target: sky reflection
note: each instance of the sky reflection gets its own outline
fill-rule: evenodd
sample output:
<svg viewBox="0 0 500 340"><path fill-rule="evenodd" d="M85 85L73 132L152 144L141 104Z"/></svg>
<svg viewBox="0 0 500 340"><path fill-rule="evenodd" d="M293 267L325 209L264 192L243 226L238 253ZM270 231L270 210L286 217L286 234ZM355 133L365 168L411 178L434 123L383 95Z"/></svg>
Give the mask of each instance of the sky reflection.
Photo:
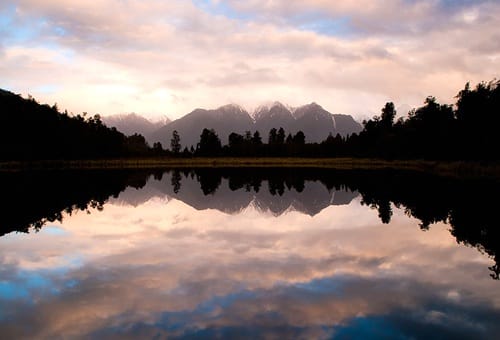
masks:
<svg viewBox="0 0 500 340"><path fill-rule="evenodd" d="M154 195L140 204L130 205L119 199L105 205L103 211L79 212L30 234L12 233L0 238L0 333L7 338L32 338L75 337L106 338L201 337L254 338L258 337L331 338L373 337L386 338L425 337L439 334L446 338L489 337L500 332L500 296L497 282L489 278L488 267L493 261L473 248L458 244L448 230L449 226L439 223L427 231L421 231L417 221L395 207L390 224L382 225L375 210L361 205L359 196L346 205L329 205L313 216L289 209L278 215L252 204L232 215L213 209L198 210L179 200L166 196Z"/></svg>

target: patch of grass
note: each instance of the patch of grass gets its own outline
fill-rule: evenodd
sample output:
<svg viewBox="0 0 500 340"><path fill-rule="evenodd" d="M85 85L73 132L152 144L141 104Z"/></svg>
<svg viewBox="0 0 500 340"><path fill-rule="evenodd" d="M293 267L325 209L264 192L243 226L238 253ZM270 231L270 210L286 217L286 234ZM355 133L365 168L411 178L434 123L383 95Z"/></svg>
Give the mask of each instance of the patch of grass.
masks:
<svg viewBox="0 0 500 340"><path fill-rule="evenodd" d="M449 161L403 160L366 159L362 158L281 158L277 157L257 158L252 157L244 158L234 158L222 157L218 158L201 157L197 158L147 158L125 159L81 160L52 160L21 162L12 161L8 162L0 162L0 172L10 171L70 169L129 169L182 168L221 168L270 167L277 168L281 167L292 168L327 168L343 170L378 170L387 169L406 170L432 173L438 175L465 178L477 178L500 179L500 166L498 162L492 163Z"/></svg>

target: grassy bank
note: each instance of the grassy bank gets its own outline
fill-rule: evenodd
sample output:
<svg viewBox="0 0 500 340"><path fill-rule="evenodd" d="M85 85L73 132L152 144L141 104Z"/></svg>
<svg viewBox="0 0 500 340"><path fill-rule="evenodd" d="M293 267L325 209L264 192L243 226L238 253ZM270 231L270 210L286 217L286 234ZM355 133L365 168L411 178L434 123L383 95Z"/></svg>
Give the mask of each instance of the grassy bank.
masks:
<svg viewBox="0 0 500 340"><path fill-rule="evenodd" d="M0 171L48 170L65 169L130 169L179 168L198 168L202 167L225 168L252 167L274 167L327 168L343 170L359 169L370 170L392 169L417 171L436 174L445 176L500 179L500 163L494 163L485 164L478 162L450 162L415 160L395 160L344 158L140 158L136 159L79 160L57 161L52 160L42 161L20 162L13 161L9 162L0 162Z"/></svg>

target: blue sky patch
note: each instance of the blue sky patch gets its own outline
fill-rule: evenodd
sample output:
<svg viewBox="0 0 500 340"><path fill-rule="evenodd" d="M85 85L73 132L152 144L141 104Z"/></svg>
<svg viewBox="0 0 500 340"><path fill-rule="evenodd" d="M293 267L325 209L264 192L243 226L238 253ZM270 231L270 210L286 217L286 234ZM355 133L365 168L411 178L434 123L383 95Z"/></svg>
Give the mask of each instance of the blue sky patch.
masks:
<svg viewBox="0 0 500 340"><path fill-rule="evenodd" d="M341 17L343 18L329 19L325 19L313 20L299 26L300 29L312 31L322 35L335 36L345 36L353 33L352 27L350 27L350 19L347 17Z"/></svg>
<svg viewBox="0 0 500 340"><path fill-rule="evenodd" d="M0 32L3 36L6 42L16 44L26 42L32 40L39 35L40 29L39 25L41 22L41 20L29 21L31 20L26 20L26 24L21 24L20 19L17 15L15 6L11 6L0 12Z"/></svg>
<svg viewBox="0 0 500 340"><path fill-rule="evenodd" d="M59 227L55 226L45 226L40 232L41 234L45 234L57 236L68 235L67 231ZM37 88L36 90L37 92L48 93L52 93L57 91L58 87L55 85L51 85L47 84L49 85L44 85Z"/></svg>
<svg viewBox="0 0 500 340"><path fill-rule="evenodd" d="M223 1L216 3L210 0L192 0L193 4L197 7L206 12L213 15L219 16L223 16L231 19L240 20L248 20L253 17L249 14L236 11Z"/></svg>
<svg viewBox="0 0 500 340"><path fill-rule="evenodd" d="M322 278L313 280L308 282L296 284L295 287L315 293L328 293L330 294L334 292L340 293L343 285L342 278L338 277L332 278Z"/></svg>
<svg viewBox="0 0 500 340"><path fill-rule="evenodd" d="M393 325L382 317L375 316L373 317L362 317L353 319L348 325L336 329L335 336L336 339L410 339L393 326Z"/></svg>
<svg viewBox="0 0 500 340"><path fill-rule="evenodd" d="M28 290L24 287L19 286L16 282L0 281L0 299L7 300L13 300L24 299L28 297Z"/></svg>

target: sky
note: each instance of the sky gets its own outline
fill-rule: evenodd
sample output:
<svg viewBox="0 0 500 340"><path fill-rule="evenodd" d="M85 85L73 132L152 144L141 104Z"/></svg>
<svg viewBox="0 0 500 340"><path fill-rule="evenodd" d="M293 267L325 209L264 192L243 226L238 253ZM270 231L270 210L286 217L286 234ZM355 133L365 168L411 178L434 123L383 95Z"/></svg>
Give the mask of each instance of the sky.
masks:
<svg viewBox="0 0 500 340"><path fill-rule="evenodd" d="M475 248L459 244L449 231L449 225L438 223L425 232L420 229L416 220L407 216L404 209L395 208L390 224L381 225L376 210L361 205L359 197L349 205L329 206L313 217L291 210L278 216L251 206L233 215L213 209L198 210L163 194L133 207L119 200L105 205L102 211L64 213L63 222L48 223L37 233L12 233L0 239L1 255L0 308L0 328L6 338L213 338L218 336L191 332L230 329L241 335L252 330L255 338L289 338L291 329L295 338L384 338L433 337L424 333L443 334L445 338L487 338L489 333L497 329L500 306L498 282L490 278L488 267L494 262ZM137 189L129 188L130 192L141 195ZM167 175L162 184L168 184L170 180ZM355 332L343 336L342 331ZM228 189L226 180L221 186Z"/></svg>
<svg viewBox="0 0 500 340"><path fill-rule="evenodd" d="M355 1L305 0L192 0L94 0L5 0L0 3L0 87L25 96L30 94L40 101L76 113L86 112L104 115L135 112L149 118L168 117L175 120L197 108L213 108L230 103L238 104L250 111L264 103L278 101L294 106L317 102L332 113L350 114L360 120L379 113L386 101L393 101L402 111L422 105L427 96L433 95L442 103L454 103L454 97L467 82L489 81L500 76L500 1L468 0L359 0Z"/></svg>

